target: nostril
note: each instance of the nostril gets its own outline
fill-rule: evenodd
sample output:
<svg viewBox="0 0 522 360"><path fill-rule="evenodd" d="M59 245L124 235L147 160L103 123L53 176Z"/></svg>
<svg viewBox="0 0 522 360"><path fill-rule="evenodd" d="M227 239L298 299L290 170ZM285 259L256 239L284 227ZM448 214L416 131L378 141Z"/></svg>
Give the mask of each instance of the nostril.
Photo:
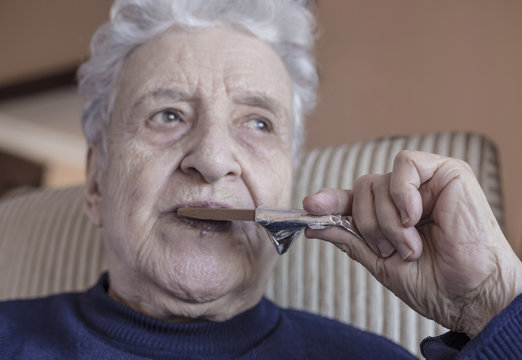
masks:
<svg viewBox="0 0 522 360"><path fill-rule="evenodd" d="M210 153L200 148L187 154L181 162L181 170L186 174L192 176L198 176L208 183L212 183L226 177L239 177L241 174L241 167L232 149L226 148L214 149L213 153Z"/></svg>
<svg viewBox="0 0 522 360"><path fill-rule="evenodd" d="M188 175L200 175L196 168L192 167L184 167L182 166L181 168L184 173Z"/></svg>

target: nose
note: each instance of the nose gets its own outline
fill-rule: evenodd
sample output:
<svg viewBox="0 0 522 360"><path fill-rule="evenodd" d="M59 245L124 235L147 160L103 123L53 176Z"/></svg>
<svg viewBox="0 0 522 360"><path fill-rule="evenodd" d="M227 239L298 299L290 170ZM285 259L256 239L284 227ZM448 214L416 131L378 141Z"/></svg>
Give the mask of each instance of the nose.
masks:
<svg viewBox="0 0 522 360"><path fill-rule="evenodd" d="M181 162L181 169L186 175L201 177L206 183L213 183L225 178L233 178L241 176L241 167L237 157L238 153L235 142L230 133L228 128L215 124L198 129L192 138L191 147Z"/></svg>

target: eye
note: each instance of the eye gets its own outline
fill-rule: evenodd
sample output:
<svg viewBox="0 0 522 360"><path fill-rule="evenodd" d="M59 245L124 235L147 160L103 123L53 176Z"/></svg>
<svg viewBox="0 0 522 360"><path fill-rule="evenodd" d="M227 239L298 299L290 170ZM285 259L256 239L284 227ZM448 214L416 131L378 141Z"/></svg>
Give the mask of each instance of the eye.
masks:
<svg viewBox="0 0 522 360"><path fill-rule="evenodd" d="M172 109L168 109L155 113L155 114L151 116L150 120L153 122L160 124L169 124L181 122L183 121L181 114L179 111Z"/></svg>
<svg viewBox="0 0 522 360"><path fill-rule="evenodd" d="M268 133L272 132L272 125L270 121L264 118L254 117L256 118L250 118L246 120L243 124L243 126L247 127L253 130L256 130Z"/></svg>

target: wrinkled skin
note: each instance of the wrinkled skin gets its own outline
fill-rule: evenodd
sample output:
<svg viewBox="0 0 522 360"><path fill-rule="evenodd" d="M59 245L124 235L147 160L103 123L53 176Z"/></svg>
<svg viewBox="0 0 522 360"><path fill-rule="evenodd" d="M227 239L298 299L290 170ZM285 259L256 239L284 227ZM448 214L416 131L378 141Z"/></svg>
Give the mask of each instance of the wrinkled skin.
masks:
<svg viewBox="0 0 522 360"><path fill-rule="evenodd" d="M173 321L187 321L198 318L225 320L255 305L261 297L278 255L262 229L248 222L217 224L183 220L174 214L180 206L200 206L253 208L258 206L289 207L293 172L293 109L291 84L285 67L272 48L250 35L224 25L209 29L189 30L173 28L135 49L123 63L113 94L115 101L107 134L107 152L98 144L91 144L88 157L87 184L87 212L91 219L102 227L106 248L111 294L115 299L151 316Z"/></svg>
<svg viewBox="0 0 522 360"><path fill-rule="evenodd" d="M461 161L421 152L405 151L396 156L392 173L381 175L365 175L355 183L353 190L337 190L325 189L304 199L303 204L306 210L314 214L335 213L351 214L357 227L367 242L368 246L341 229L307 230L307 236L326 240L332 242L354 259L363 264L375 277L416 311L453 330L465 332L472 337L482 330L489 320L522 292L522 264L510 246L499 227L483 193L469 166Z"/></svg>

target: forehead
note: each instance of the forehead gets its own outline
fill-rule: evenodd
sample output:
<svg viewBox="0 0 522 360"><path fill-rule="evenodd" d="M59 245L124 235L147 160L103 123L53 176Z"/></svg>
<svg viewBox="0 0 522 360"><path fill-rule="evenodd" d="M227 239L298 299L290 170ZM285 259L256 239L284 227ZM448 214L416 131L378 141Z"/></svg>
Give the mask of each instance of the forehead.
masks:
<svg viewBox="0 0 522 360"><path fill-rule="evenodd" d="M249 93L261 95L278 102L290 112L292 104L292 95L290 78L282 61L269 45L247 33L227 26L218 26L206 29L192 29L172 28L135 49L124 62L119 75L117 91L125 93L125 98L129 101L136 102L146 94L174 86L183 88L184 92L206 96L225 91L229 95Z"/></svg>

